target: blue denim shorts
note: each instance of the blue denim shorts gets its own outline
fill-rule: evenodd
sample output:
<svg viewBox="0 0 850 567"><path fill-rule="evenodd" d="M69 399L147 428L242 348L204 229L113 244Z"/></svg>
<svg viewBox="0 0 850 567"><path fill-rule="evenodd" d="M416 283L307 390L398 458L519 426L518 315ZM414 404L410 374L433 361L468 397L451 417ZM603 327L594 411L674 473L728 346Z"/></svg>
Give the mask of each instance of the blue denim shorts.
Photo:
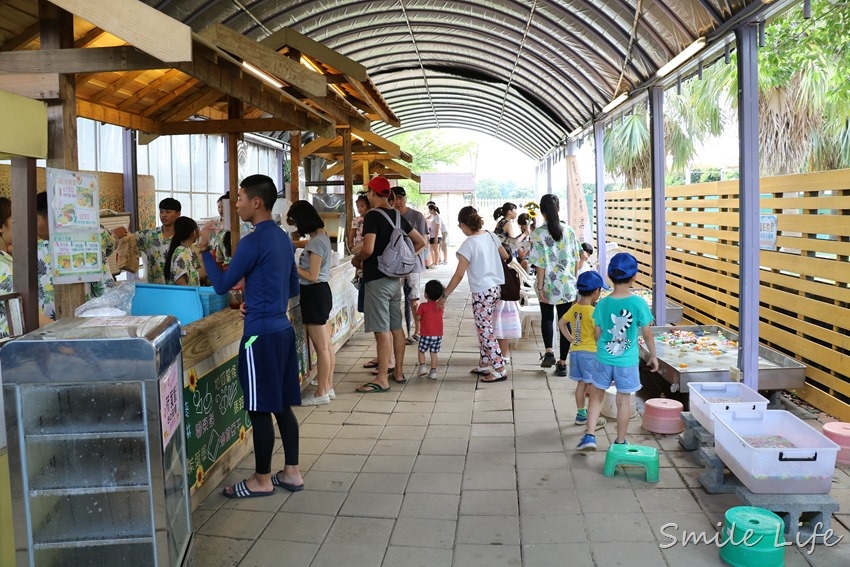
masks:
<svg viewBox="0 0 850 567"><path fill-rule="evenodd" d="M569 353L569 376L573 381L588 383L592 383L592 378L596 371L596 353L588 351L576 351L574 350Z"/></svg>
<svg viewBox="0 0 850 567"><path fill-rule="evenodd" d="M641 388L640 376L638 366L618 367L605 364L597 361L594 373L592 379L594 385L599 389L606 390L610 387L612 383L615 385L618 393L630 393L639 391Z"/></svg>

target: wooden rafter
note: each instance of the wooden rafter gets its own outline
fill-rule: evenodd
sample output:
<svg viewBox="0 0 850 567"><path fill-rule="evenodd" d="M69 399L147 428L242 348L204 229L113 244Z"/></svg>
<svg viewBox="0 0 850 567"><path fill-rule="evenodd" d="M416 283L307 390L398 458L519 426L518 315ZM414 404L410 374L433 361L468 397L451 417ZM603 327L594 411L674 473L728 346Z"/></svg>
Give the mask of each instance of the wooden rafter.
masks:
<svg viewBox="0 0 850 567"><path fill-rule="evenodd" d="M177 105L165 112L156 116L156 119L163 122L170 121L181 121L195 115L203 109L222 99L224 95L218 91L209 87L203 87L182 101Z"/></svg>
<svg viewBox="0 0 850 567"><path fill-rule="evenodd" d="M116 105L119 110L126 110L157 90L162 84L171 80L180 75L180 71L170 69L154 80L150 82L143 88L134 93L134 94Z"/></svg>
<svg viewBox="0 0 850 567"><path fill-rule="evenodd" d="M175 89L164 95L159 97L155 102L141 111L141 115L147 118L151 118L161 109L184 94L184 93L197 86L197 81L189 79Z"/></svg>
<svg viewBox="0 0 850 567"><path fill-rule="evenodd" d="M259 42L275 51L279 51L286 47L297 50L300 54L321 62L351 78L360 81L368 80L368 75L364 66L332 49L301 34L284 26Z"/></svg>
<svg viewBox="0 0 850 567"><path fill-rule="evenodd" d="M37 22L27 28L17 36L7 41L0 47L0 51L13 51L25 46L36 39L39 34L39 23Z"/></svg>
<svg viewBox="0 0 850 567"><path fill-rule="evenodd" d="M105 122L116 125L145 132L151 132L158 133L160 127L158 123L137 115L112 108L78 99L77 102L77 115L82 117L101 122Z"/></svg>
<svg viewBox="0 0 850 567"><path fill-rule="evenodd" d="M364 140L379 147L388 153L392 158L401 159L409 163L412 163L413 159L409 153L403 151L399 145L374 133L366 131L355 131L354 134L360 137Z"/></svg>
<svg viewBox="0 0 850 567"><path fill-rule="evenodd" d="M29 73L62 73L66 74L137 70L142 69L162 69L170 66L157 59L131 46L70 49L51 49L5 52L0 53L0 74Z"/></svg>
<svg viewBox="0 0 850 567"><path fill-rule="evenodd" d="M274 118L261 118L258 119L199 120L161 123L161 134L166 135L199 134L226 134L247 132L292 131L292 124L286 120Z"/></svg>
<svg viewBox="0 0 850 567"><path fill-rule="evenodd" d="M121 89L130 84L143 74L145 71L134 71L125 73L115 81L97 92L89 98L89 102L98 103L102 100L112 95ZM78 75L78 87L82 84ZM88 75L92 77L96 75Z"/></svg>
<svg viewBox="0 0 850 567"><path fill-rule="evenodd" d="M338 136L332 139L324 138L317 136L307 144L302 146L301 151L301 159L305 158L313 154L318 150L327 145L339 143L340 147L342 146L342 138Z"/></svg>

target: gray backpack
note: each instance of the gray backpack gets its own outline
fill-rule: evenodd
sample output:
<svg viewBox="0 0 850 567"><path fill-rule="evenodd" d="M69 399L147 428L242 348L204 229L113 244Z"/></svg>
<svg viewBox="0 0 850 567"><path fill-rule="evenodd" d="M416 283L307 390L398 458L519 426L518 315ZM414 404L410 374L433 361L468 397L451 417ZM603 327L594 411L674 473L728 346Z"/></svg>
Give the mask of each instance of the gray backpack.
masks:
<svg viewBox="0 0 850 567"><path fill-rule="evenodd" d="M404 277L413 272L416 266L417 260L413 244L409 236L401 228L401 213L397 211L397 217L394 223L382 209L376 208L393 227L389 242L383 252L378 258L378 268L380 272L389 277Z"/></svg>

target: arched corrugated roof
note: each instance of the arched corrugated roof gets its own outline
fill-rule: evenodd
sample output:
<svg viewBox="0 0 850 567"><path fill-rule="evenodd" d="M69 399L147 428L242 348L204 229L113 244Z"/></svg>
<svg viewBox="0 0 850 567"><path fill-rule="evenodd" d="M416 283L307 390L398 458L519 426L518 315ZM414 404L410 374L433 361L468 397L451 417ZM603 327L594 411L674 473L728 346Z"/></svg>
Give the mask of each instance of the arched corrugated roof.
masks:
<svg viewBox="0 0 850 567"><path fill-rule="evenodd" d="M424 128L463 127L498 136L533 158L541 158L562 142L568 133L592 120L617 94L638 90L655 77L656 71L698 38L708 35L742 13L756 12L765 3L751 0L498 0L255 0L145 0L149 4L198 30L219 22L257 40L286 25L363 64L401 123L400 129L375 121L372 130L383 136Z"/></svg>

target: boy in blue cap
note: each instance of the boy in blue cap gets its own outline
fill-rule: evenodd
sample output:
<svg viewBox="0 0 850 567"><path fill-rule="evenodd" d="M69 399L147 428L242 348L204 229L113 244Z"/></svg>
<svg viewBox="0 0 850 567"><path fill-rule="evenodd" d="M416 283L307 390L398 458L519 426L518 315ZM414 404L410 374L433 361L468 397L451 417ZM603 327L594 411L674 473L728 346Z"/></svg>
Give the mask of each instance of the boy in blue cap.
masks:
<svg viewBox="0 0 850 567"><path fill-rule="evenodd" d="M579 298L561 318L558 323L560 331L571 344L569 355L569 378L576 382L575 396L577 411L575 422L578 426L588 423L588 415L586 407L586 398L591 389L592 377L595 372L596 360L596 347L595 326L593 320L594 306L600 297L601 289L610 289L603 281L598 272L590 270L579 274L576 285ZM599 418L596 428L605 424L604 418Z"/></svg>
<svg viewBox="0 0 850 567"><path fill-rule="evenodd" d="M626 443L625 439L630 415L630 393L640 390L638 329L642 335L650 354L648 368L654 372L658 370L654 339L649 326L653 318L646 301L642 298L631 293L630 289L637 276L638 266L636 259L630 253L619 253L611 258L608 268L608 275L613 283L613 292L598 302L593 314L595 326L597 364L592 378L593 385L588 412L588 430L577 447L582 450L595 450L597 446L593 430L600 411L604 391L614 384L617 390L617 429L616 444Z"/></svg>

